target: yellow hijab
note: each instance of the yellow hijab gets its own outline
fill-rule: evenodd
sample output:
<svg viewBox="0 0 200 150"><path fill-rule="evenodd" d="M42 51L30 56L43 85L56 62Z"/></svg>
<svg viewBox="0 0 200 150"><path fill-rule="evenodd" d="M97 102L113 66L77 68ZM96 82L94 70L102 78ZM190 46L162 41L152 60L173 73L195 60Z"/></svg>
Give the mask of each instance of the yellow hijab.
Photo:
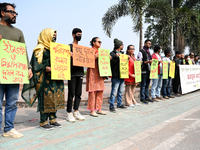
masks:
<svg viewBox="0 0 200 150"><path fill-rule="evenodd" d="M52 40L54 33L57 30L50 29L52 28L48 28L43 30L42 30L38 37L38 44L34 49L33 51L35 56L38 60L39 65L40 64L42 63L43 55L44 48L45 48L49 50L50 50L50 42L52 42Z"/></svg>

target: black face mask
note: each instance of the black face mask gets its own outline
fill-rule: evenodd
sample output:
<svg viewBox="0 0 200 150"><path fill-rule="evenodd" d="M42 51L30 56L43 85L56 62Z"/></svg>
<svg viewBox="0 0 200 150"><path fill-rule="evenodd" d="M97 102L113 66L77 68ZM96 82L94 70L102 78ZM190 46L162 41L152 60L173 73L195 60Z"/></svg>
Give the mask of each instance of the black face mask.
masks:
<svg viewBox="0 0 200 150"><path fill-rule="evenodd" d="M56 41L56 37L53 37L52 40L52 42L55 42Z"/></svg>
<svg viewBox="0 0 200 150"><path fill-rule="evenodd" d="M9 24L15 24L16 22L16 17L14 17L11 19L6 15L5 14L4 21L7 22ZM14 19L15 18L14 22L12 19Z"/></svg>
<svg viewBox="0 0 200 150"><path fill-rule="evenodd" d="M78 42L79 41L81 40L81 36L75 36L75 38Z"/></svg>

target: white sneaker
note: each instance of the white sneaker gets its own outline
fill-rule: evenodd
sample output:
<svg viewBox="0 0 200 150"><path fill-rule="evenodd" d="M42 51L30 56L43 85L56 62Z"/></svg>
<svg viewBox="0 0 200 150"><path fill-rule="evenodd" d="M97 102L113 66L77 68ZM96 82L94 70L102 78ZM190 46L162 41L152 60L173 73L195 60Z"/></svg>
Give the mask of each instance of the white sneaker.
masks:
<svg viewBox="0 0 200 150"><path fill-rule="evenodd" d="M4 133L3 136L6 137L19 138L23 137L23 134L20 133L13 128L14 129L12 129L8 132Z"/></svg>
<svg viewBox="0 0 200 150"><path fill-rule="evenodd" d="M81 115L79 111L75 112L74 111L74 115L73 113L75 119L78 120L85 120L85 118Z"/></svg>
<svg viewBox="0 0 200 150"><path fill-rule="evenodd" d="M76 121L72 113L71 111L71 113L67 113L67 115L66 120L70 122L75 122Z"/></svg>
<svg viewBox="0 0 200 150"><path fill-rule="evenodd" d="M140 106L140 104L139 103L135 103L135 106Z"/></svg>
<svg viewBox="0 0 200 150"><path fill-rule="evenodd" d="M130 107L134 107L136 105L132 104L130 105L128 106Z"/></svg>

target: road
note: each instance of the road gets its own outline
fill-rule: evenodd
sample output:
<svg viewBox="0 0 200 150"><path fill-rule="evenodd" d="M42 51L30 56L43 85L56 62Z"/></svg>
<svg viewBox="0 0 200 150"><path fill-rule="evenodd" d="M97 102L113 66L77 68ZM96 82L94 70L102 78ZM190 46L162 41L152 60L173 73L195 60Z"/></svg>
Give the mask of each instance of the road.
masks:
<svg viewBox="0 0 200 150"><path fill-rule="evenodd" d="M143 104L137 107L124 110L117 109L117 113L110 113L108 110L108 105L103 105L103 110L107 111L107 115L105 116L93 117L89 116L89 112L84 105L80 107L80 112L86 117L86 121L78 121L74 123L70 123L65 121L66 113L65 109L58 111L58 122L62 123L62 128L58 128L51 131L45 131L40 129L38 124L39 118L39 113L36 112L36 108L19 108L17 114L15 121L15 128L24 134L24 137L20 139L5 138L1 137L0 150L30 149L47 149L51 150L58 149L65 149L69 150L73 149L78 150L98 150L102 149L107 150L200 150L200 143L199 145L200 138L199 134L200 132L200 90L174 99L165 100L147 105Z"/></svg>

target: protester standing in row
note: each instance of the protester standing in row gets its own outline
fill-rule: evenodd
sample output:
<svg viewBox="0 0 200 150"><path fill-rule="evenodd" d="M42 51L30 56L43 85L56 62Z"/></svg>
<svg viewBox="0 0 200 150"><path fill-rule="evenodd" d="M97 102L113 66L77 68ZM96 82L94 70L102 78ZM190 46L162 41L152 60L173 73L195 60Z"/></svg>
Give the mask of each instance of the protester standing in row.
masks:
<svg viewBox="0 0 200 150"><path fill-rule="evenodd" d="M135 89L138 84L139 83L135 83L135 78L134 63L136 60L135 56L134 55L135 47L133 45L129 45L127 48L127 52L126 54L130 56L129 61L129 78L127 79L125 79L125 105L130 106L128 107L132 107L140 105L141 104L137 103L134 97L135 91Z"/></svg>
<svg viewBox="0 0 200 150"><path fill-rule="evenodd" d="M88 100L87 109L91 111L90 115L96 117L98 117L98 114L105 115L107 114L105 112L101 110L103 101L103 92L105 89L104 82L104 78L100 76L98 64L98 57L99 55L98 50L101 46L101 42L102 43L98 37L94 37L91 41L90 44L95 51L95 68L89 68L87 69L86 82L86 90L88 93ZM97 113L95 111L96 109Z"/></svg>
<svg viewBox="0 0 200 150"><path fill-rule="evenodd" d="M175 77L173 81L173 92L174 92L176 96L180 96L179 92L180 80L180 75L179 66L181 63L181 52L180 51L176 51L174 60L175 64Z"/></svg>
<svg viewBox="0 0 200 150"><path fill-rule="evenodd" d="M78 28L74 28L72 32L73 39L73 43L72 44L68 44L70 45L71 53L71 80L68 80L68 92L67 109L67 115L66 120L70 122L75 122L77 118L77 120L85 120L85 119L80 113L78 110L81 99L82 91L82 85L84 73L84 67L76 66L73 65L73 44L79 44L77 43L81 40L82 34L82 30ZM72 109L74 96L75 96L74 105L73 110L74 108L74 112L72 115Z"/></svg>
<svg viewBox="0 0 200 150"><path fill-rule="evenodd" d="M163 98L167 99L172 98L173 98L175 97L171 95L171 81L172 81L170 76L169 78L170 61L171 63L170 58L171 54L171 50L168 50L168 49L164 51L165 57L164 56L163 61L167 61L168 63L168 79L163 79L162 90L162 94Z"/></svg>
<svg viewBox="0 0 200 150"><path fill-rule="evenodd" d="M154 101L150 100L149 95L149 91L150 77L149 79L150 73L150 65L152 62L152 58L149 50L151 46L151 40L145 40L145 46L141 49L139 53L138 52L137 60L142 61L141 68L142 68L141 72L142 70L142 80L140 86L140 101L144 103L144 104L148 104L148 102L152 102Z"/></svg>
<svg viewBox="0 0 200 150"><path fill-rule="evenodd" d="M14 129L14 121L17 110L17 106L16 104L18 100L19 96L19 84L0 84L0 132L1 134L2 116L2 109L4 94L5 94L6 101L5 110L5 123L4 132L3 136L6 137L20 138L24 135L18 132ZM16 18L18 14L15 10L15 4L5 3L0 3L0 19L1 17L0 24L0 40L3 38L14 41L18 42L25 43L24 37L22 31L12 25L16 23ZM29 80L32 76L31 66L29 63L28 54L27 57L28 65L27 63L29 75L28 76Z"/></svg>
<svg viewBox="0 0 200 150"><path fill-rule="evenodd" d="M115 38L114 41L114 50L109 54L112 56L111 63L112 78L111 81L112 82L110 98L110 105L109 107L111 112L116 112L115 107L114 109L114 105L116 94L117 96L117 108L127 108L122 103L122 98L124 87L124 79L121 79L120 76L120 64L119 66L120 61L119 59L121 52L122 54L121 50L123 49L123 42Z"/></svg>
<svg viewBox="0 0 200 150"><path fill-rule="evenodd" d="M162 85L162 79L163 75L161 74L163 73L162 69L163 71L162 66L162 61L163 63L161 56L159 55L161 50L161 46L157 45L155 45L154 49L154 53L152 55L152 59L157 59L158 61L158 79L152 79L151 95L153 101L158 102L158 99L162 100L163 98L160 97L160 92Z"/></svg>
<svg viewBox="0 0 200 150"><path fill-rule="evenodd" d="M190 59L191 60L193 65L195 64L194 57L194 53L192 52L189 53Z"/></svg>

